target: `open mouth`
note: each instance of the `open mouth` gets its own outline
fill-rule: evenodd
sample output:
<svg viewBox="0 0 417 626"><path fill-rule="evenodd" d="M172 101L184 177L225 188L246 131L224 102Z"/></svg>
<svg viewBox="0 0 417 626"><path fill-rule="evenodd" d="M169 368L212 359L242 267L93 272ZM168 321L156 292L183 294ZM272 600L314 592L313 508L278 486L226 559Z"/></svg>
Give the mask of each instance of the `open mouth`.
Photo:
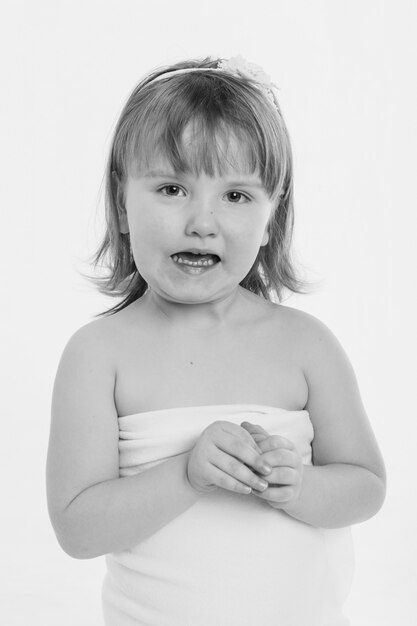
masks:
<svg viewBox="0 0 417 626"><path fill-rule="evenodd" d="M171 258L178 269L189 276L197 276L214 271L221 261L219 256L211 252L183 251L171 255Z"/></svg>
<svg viewBox="0 0 417 626"><path fill-rule="evenodd" d="M218 255L211 253L203 253L187 252L179 252L171 255L172 260L179 265L186 267L203 268L208 268L213 266L220 262L220 258Z"/></svg>

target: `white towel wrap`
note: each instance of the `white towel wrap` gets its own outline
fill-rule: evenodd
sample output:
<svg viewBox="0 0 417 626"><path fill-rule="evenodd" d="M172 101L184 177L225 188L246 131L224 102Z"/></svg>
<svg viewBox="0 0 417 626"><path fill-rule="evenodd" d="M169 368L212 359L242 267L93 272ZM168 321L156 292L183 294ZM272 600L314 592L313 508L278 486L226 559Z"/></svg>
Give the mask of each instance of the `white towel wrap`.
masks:
<svg viewBox="0 0 417 626"><path fill-rule="evenodd" d="M294 519L252 495L246 496L218 489L201 498L191 507L149 538L131 549L106 555L107 571L103 586L103 608L106 625L113 626L276 626L345 626L349 623L342 613L342 606L350 588L353 570L353 554L350 528L332 530L315 528ZM120 476L126 476L145 471L154 465L191 449L204 428L216 420L224 420L239 424L243 421L259 424L271 434L278 434L292 440L303 458L304 464L311 464L313 428L307 411L291 411L268 406L245 404L241 405L215 405L157 410L119 417Z"/></svg>

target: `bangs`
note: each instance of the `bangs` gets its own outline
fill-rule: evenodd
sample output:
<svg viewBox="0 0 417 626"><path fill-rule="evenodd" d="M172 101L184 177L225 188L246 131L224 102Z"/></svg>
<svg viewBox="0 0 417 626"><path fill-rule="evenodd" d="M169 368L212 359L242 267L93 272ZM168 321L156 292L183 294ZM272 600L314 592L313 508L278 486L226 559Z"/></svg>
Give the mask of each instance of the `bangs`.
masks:
<svg viewBox="0 0 417 626"><path fill-rule="evenodd" d="M122 175L137 176L153 167L157 161L169 162L174 171L198 176L203 172L210 177L225 176L231 169L244 174L258 174L270 198L276 196L282 188L288 170L288 157L280 135L268 122L271 112L256 88L248 85L243 88L250 93L241 94L242 86L240 82L237 87L219 78L200 74L191 77L177 76L176 80L162 81L150 85L143 97L142 103L126 120L125 128L121 128L116 141L113 154L115 169Z"/></svg>
<svg viewBox="0 0 417 626"><path fill-rule="evenodd" d="M230 169L247 174L259 173L259 159L247 133L238 127L233 133L220 124L208 126L205 120L198 118L190 122L181 130L175 122L171 125L167 122L151 128L145 135L142 130L141 137L131 146L129 171L134 175L138 175L142 172L151 169L157 161L169 162L175 172L194 174L197 178L202 172L211 177L226 175Z"/></svg>

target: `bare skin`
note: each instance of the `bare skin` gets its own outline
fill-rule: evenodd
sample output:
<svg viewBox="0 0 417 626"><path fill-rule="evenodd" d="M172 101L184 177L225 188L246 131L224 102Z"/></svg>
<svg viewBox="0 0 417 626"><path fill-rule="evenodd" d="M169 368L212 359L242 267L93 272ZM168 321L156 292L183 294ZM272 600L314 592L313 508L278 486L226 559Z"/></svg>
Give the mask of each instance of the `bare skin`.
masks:
<svg viewBox="0 0 417 626"><path fill-rule="evenodd" d="M120 314L120 319L107 320L117 334L113 354L118 375L115 390L115 401L119 416L163 408L217 404L247 403L262 404L295 410L304 408L307 400L307 387L300 357L301 346L296 348L296 323L291 332L290 309L270 304L240 287L235 311L227 321L207 320L195 328L190 320L173 320L164 316L146 296ZM141 384L137 385L139 371Z"/></svg>

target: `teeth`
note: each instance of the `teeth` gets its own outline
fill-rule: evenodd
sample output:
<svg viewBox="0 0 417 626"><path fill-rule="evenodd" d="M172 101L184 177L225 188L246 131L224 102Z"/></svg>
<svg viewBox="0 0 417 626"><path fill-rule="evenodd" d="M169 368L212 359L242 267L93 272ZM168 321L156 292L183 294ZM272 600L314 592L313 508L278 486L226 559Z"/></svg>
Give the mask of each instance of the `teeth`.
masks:
<svg viewBox="0 0 417 626"><path fill-rule="evenodd" d="M173 260L178 263L187 265L192 266L200 267L205 266L212 266L215 262L211 259L207 260L195 261L190 261L186 259L183 259L177 256L178 255L173 255Z"/></svg>

